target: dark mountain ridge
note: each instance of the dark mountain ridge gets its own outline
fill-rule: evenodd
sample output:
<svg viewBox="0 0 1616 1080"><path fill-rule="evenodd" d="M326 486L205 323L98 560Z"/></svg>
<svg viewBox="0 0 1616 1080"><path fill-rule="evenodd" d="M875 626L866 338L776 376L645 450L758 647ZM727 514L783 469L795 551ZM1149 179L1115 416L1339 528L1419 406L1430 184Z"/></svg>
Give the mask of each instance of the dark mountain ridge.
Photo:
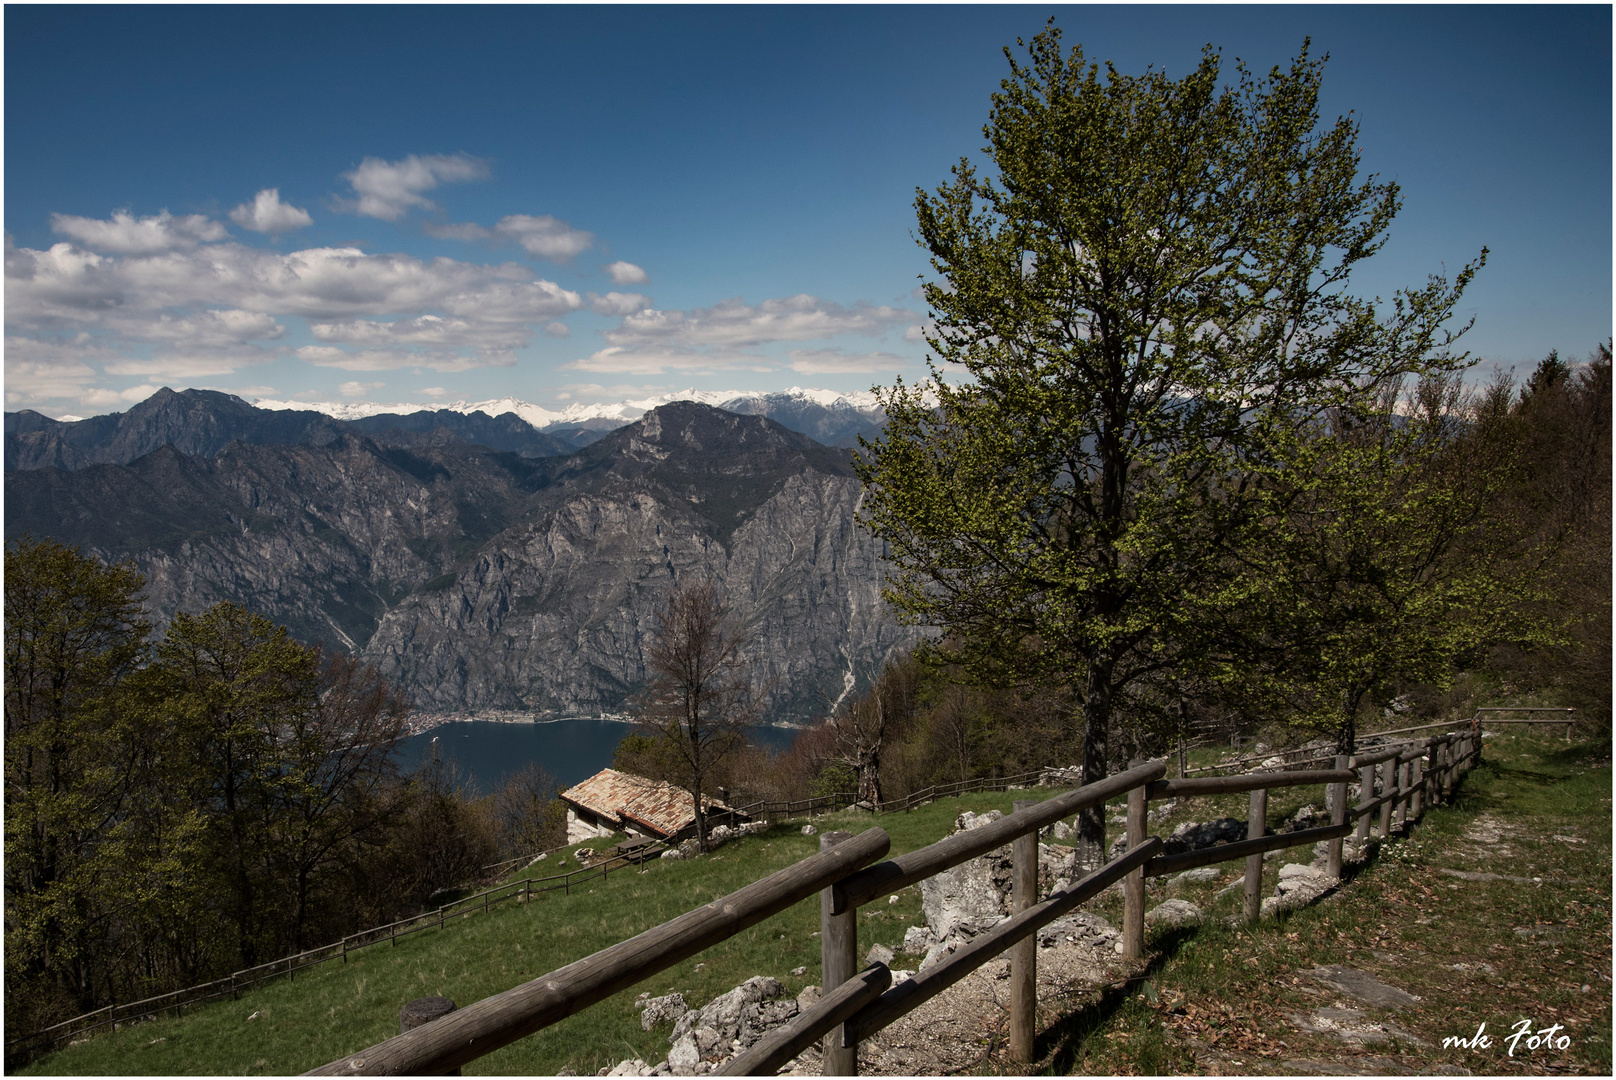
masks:
<svg viewBox="0 0 1616 1080"><path fill-rule="evenodd" d="M325 445L346 432L365 435L385 445L415 446L451 442L469 443L532 458L568 455L626 426L624 421L606 418L551 424L542 431L512 411L495 416L479 411L464 413L448 409L379 414L345 422L313 410L272 410L259 408L232 394L196 389L177 391L165 387L125 412L60 422L28 409L4 415L6 470L47 468L79 469L98 464L127 464L169 443L185 454L212 456L233 442L261 445ZM766 417L829 446L854 447L859 437L879 436L881 423L843 401L822 405L793 392L734 398L720 407L730 413Z"/></svg>
<svg viewBox="0 0 1616 1080"><path fill-rule="evenodd" d="M534 457L570 454L573 447L543 434L512 412L493 418L482 412L467 414L444 410L402 414L385 414L345 422L313 410L263 410L232 394L192 389L177 392L165 387L127 411L73 421L56 421L31 410L5 414L5 469L12 470L47 468L79 469L98 464L127 464L168 444L189 455L213 456L232 443L260 445L327 445L347 433L367 435L382 443L412 445L428 442L464 442Z"/></svg>
<svg viewBox="0 0 1616 1080"><path fill-rule="evenodd" d="M6 474L6 536L51 536L107 560L132 559L148 579L147 599L157 622L225 600L239 601L290 627L298 637L357 651L414 694L423 708L448 711L511 708L560 715L619 710L644 681L643 647L670 584L713 576L754 631L760 684L773 681L776 719L803 719L860 682L913 633L896 627L878 597L884 568L875 545L853 518L860 492L847 451L828 448L768 420L683 402L661 407L573 455L532 458L423 433L406 446L341 429L320 444L227 443L212 453L182 453L172 441L128 463L11 471Z"/></svg>

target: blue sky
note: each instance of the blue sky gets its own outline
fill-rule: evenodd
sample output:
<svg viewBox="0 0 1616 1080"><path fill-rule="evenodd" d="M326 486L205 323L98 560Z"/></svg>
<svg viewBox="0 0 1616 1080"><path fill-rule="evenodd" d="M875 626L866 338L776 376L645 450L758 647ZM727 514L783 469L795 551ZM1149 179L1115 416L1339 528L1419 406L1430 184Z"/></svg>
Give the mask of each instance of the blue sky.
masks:
<svg viewBox="0 0 1616 1080"><path fill-rule="evenodd" d="M1579 359L1611 334L1611 9L1594 7L238 7L11 7L5 9L6 408L79 415L125 408L161 385L210 387L259 398L420 402L516 396L551 408L684 388L763 390L799 385L852 391L924 373L923 307L914 290L929 266L912 238L915 187L935 188L962 155L978 156L991 93L1008 69L1000 49L1037 32L1053 11L1069 42L1131 74L1152 64L1182 76L1209 42L1260 71L1289 61L1307 35L1329 56L1321 112L1359 118L1364 170L1399 181L1405 201L1388 246L1357 279L1356 292L1384 296L1492 251L1461 312L1476 319L1467 347L1488 363L1527 369L1551 348Z"/></svg>

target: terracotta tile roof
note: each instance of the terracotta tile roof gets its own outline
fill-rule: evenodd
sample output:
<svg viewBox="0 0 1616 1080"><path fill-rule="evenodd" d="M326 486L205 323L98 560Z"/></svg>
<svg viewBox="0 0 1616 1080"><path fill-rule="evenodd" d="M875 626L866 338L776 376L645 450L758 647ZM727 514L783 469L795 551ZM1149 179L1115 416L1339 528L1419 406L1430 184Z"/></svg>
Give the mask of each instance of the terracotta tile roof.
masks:
<svg viewBox="0 0 1616 1080"><path fill-rule="evenodd" d="M689 792L663 781L656 781L608 768L560 794L560 798L589 811L599 817L620 824L631 823L662 836L670 836L692 826L694 822ZM704 812L724 811L730 808L710 797L703 796Z"/></svg>

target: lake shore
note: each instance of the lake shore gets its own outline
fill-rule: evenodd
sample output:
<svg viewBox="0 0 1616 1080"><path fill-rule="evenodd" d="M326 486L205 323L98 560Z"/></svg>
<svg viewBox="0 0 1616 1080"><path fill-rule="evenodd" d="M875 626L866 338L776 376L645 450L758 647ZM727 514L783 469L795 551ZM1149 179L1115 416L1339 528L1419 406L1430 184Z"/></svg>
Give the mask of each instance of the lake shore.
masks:
<svg viewBox="0 0 1616 1080"><path fill-rule="evenodd" d="M460 712L415 712L407 719L404 734L408 736L418 735L448 724L474 722L535 725L585 720L627 724L635 724L635 718L630 714L599 713L595 714L559 715L553 712L530 712L514 710L488 710Z"/></svg>

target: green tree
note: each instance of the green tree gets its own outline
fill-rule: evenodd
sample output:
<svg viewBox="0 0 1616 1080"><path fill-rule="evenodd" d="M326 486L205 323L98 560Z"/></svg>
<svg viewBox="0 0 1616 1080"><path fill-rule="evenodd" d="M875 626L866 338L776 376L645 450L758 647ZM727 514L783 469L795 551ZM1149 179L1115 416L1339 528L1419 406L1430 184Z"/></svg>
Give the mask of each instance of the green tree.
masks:
<svg viewBox="0 0 1616 1080"><path fill-rule="evenodd" d="M129 565L107 566L57 542L24 537L7 545L4 575L5 651L5 942L7 999L20 1017L44 1018L52 1008L71 1011L90 1007L107 990L108 970L102 945L114 913L104 886L118 863L121 831L132 789L132 764L143 733L121 690L123 679L145 659L149 629L140 597L144 578Z"/></svg>
<svg viewBox="0 0 1616 1080"><path fill-rule="evenodd" d="M1533 525L1544 552L1544 595L1522 607L1524 619L1557 621L1565 628L1562 640L1549 644L1505 642L1494 650L1492 663L1512 690L1545 694L1544 702L1575 706L1588 733L1609 735L1611 728L1611 351L1608 343L1600 345L1586 363L1572 368L1551 352L1539 365L1509 410L1511 422L1519 428L1524 466L1506 497L1510 512Z"/></svg>
<svg viewBox="0 0 1616 1080"><path fill-rule="evenodd" d="M1463 662L1475 663L1485 645L1500 641L1544 641L1551 628L1542 620L1523 617L1521 608L1538 593L1536 566L1541 557L1530 526L1504 498L1519 479L1521 460L1518 425L1510 424L1504 394L1468 395L1456 376L1425 379L1400 401L1396 386L1385 387L1375 409L1363 416L1334 415L1289 454L1296 490L1289 491L1261 550L1253 550L1242 610L1254 634L1234 636L1240 652L1224 658L1225 677L1240 684L1249 701L1263 703L1300 725L1333 735L1340 753L1354 752L1360 707L1401 682L1446 686Z"/></svg>
<svg viewBox="0 0 1616 1080"><path fill-rule="evenodd" d="M903 617L947 630L946 655L981 680L1065 683L1084 712L1084 781L1106 776L1112 708L1130 684L1194 660L1230 605L1230 552L1250 543L1263 524L1254 497L1285 472L1289 435L1328 409L1356 410L1391 380L1456 368L1445 323L1479 262L1395 297L1384 309L1347 291L1352 271L1381 248L1400 201L1395 183L1358 178L1357 125L1347 117L1322 126L1316 108L1323 66L1307 53L1259 80L1239 65L1236 86L1220 86L1220 56L1210 48L1186 78L1101 72L1051 26L1029 43L1025 65L1013 56L985 129L994 177L961 160L950 183L916 198L919 235L939 278L924 285L934 322L932 378L923 386L885 391L886 436L860 451L858 468L868 490L864 518L899 567L886 593ZM1092 847L1104 843L1099 809L1082 817L1079 834Z"/></svg>
<svg viewBox="0 0 1616 1080"><path fill-rule="evenodd" d="M307 795L308 776L295 765L305 764L301 735L318 724L320 671L315 651L294 641L283 627L234 603L219 603L201 616L177 613L157 651L158 685L180 746L189 754L188 800L208 815L210 869L221 886L239 963L243 968L273 957L290 934L295 908L283 874L288 826L300 798Z"/></svg>

